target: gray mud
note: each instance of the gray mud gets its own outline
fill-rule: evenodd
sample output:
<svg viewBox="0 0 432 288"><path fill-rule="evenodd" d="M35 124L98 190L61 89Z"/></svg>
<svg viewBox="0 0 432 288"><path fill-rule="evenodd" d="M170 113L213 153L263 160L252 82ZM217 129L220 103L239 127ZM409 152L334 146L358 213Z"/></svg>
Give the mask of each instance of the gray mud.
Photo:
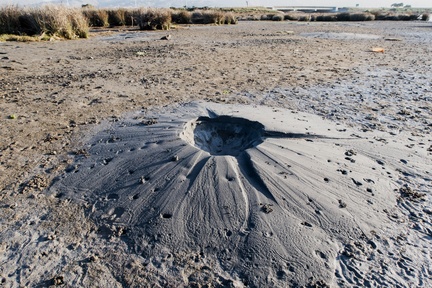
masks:
<svg viewBox="0 0 432 288"><path fill-rule="evenodd" d="M360 137L356 131L332 123L313 115L265 107L211 104L203 102L165 108L163 113L138 113L104 128L85 145L86 155L78 157L49 190L50 194L89 205L88 214L99 227L120 226L137 254L147 257L155 257L152 246L159 245L174 253L199 251L205 255L216 255L221 266L252 287L264 285L270 281L278 286L311 284L313 279L330 283L337 266L338 251L352 239L371 239L373 231L390 227L390 221L383 221L383 210L390 210L396 203L396 183L392 178L400 164L401 151L386 147L366 136Z"/></svg>
<svg viewBox="0 0 432 288"><path fill-rule="evenodd" d="M383 38L382 36L370 34L362 34L350 33L346 33L340 32L342 33L321 32L315 32L313 33L302 33L299 35L306 37L318 38L327 39L349 40L364 39L368 39L370 40Z"/></svg>
<svg viewBox="0 0 432 288"><path fill-rule="evenodd" d="M227 26L186 27L170 31L171 41L160 41L167 31L138 32L127 31L116 34L95 33L88 40L26 43L1 42L0 109L4 115L0 120L0 283L6 287L45 287L56 284L71 287L204 287L285 287L300 284L341 287L431 287L432 187L432 105L432 32L431 22L390 22L378 21L346 23L256 21ZM354 35L369 35L380 39L349 39ZM308 38L304 35L330 35L334 38ZM384 48L384 53L371 53L373 47ZM209 101L192 104L196 99Z"/></svg>

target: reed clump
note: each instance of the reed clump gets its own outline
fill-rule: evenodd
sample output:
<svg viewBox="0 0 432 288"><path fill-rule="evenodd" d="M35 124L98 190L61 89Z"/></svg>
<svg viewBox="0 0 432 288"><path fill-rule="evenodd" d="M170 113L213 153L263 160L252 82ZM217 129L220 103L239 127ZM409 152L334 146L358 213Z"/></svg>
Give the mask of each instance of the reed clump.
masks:
<svg viewBox="0 0 432 288"><path fill-rule="evenodd" d="M125 25L128 26L137 26L139 22L140 9L126 9L125 12L124 16L125 18Z"/></svg>
<svg viewBox="0 0 432 288"><path fill-rule="evenodd" d="M366 11L362 12L358 11L351 12L329 13L311 13L295 11L289 12L283 14L269 13L264 13L244 16L240 18L241 20L254 21L305 21L321 21L325 22L344 21L368 21L381 20L404 21L422 20L427 21L429 17L428 11L422 13L409 11L399 12L384 10L379 10L377 11Z"/></svg>
<svg viewBox="0 0 432 288"><path fill-rule="evenodd" d="M0 34L18 34L20 31L20 23L19 18L22 14L22 12L18 6L14 5L11 5L3 7L0 10Z"/></svg>
<svg viewBox="0 0 432 288"><path fill-rule="evenodd" d="M221 25L225 23L225 17L226 13L222 11L218 10L195 10L192 14L192 23L195 24L212 24Z"/></svg>
<svg viewBox="0 0 432 288"><path fill-rule="evenodd" d="M274 21L283 21L284 19L284 15L282 14L276 14L272 16L271 20Z"/></svg>
<svg viewBox="0 0 432 288"><path fill-rule="evenodd" d="M302 13L293 12L289 12L284 15L284 20L291 21L297 21L299 20Z"/></svg>
<svg viewBox="0 0 432 288"><path fill-rule="evenodd" d="M208 10L204 12L205 18L209 20L206 21L206 24L212 24L221 25L225 23L225 14L223 11L217 10Z"/></svg>
<svg viewBox="0 0 432 288"><path fill-rule="evenodd" d="M406 21L421 20L425 21L428 20L424 18L422 13L410 12L400 12L376 10L371 12L375 17L376 20L387 21Z"/></svg>
<svg viewBox="0 0 432 288"><path fill-rule="evenodd" d="M39 9L30 10L29 17L33 16L35 21L29 20L32 24L36 23L36 29L41 31L35 31L37 33L44 33L51 36L56 36L67 39L82 38L87 38L89 30L88 22L84 16L79 10L62 6L47 5Z"/></svg>
<svg viewBox="0 0 432 288"><path fill-rule="evenodd" d="M162 9L144 8L140 10L138 16L138 23L140 30L169 30L171 26L172 20L171 9Z"/></svg>
<svg viewBox="0 0 432 288"><path fill-rule="evenodd" d="M224 18L225 16L225 19L224 24L228 24L228 25L232 24L236 24L238 23L238 19L235 14L231 12L226 12Z"/></svg>
<svg viewBox="0 0 432 288"><path fill-rule="evenodd" d="M108 22L110 26L125 26L126 24L126 9L120 8L118 9L113 9L107 10L108 16Z"/></svg>
<svg viewBox="0 0 432 288"><path fill-rule="evenodd" d="M172 22L178 24L191 24L192 22L192 14L190 11L184 10L173 10L172 13Z"/></svg>
<svg viewBox="0 0 432 288"><path fill-rule="evenodd" d="M95 27L108 27L110 26L109 17L108 11L104 9L96 9L92 7L88 8L83 8L82 10L82 14L88 19L90 26Z"/></svg>
<svg viewBox="0 0 432 288"><path fill-rule="evenodd" d="M47 5L40 8L23 8L16 6L8 6L0 8L0 34L11 34L23 36L39 36L46 35L49 37L53 36L67 39L84 38L88 38L89 26L87 20L81 12L80 10L61 6Z"/></svg>

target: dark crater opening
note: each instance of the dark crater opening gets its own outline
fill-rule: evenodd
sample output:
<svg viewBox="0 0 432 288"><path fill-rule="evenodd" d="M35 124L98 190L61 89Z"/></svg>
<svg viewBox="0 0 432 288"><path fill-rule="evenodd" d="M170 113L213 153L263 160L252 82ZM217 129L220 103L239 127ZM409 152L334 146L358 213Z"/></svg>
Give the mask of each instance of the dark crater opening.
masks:
<svg viewBox="0 0 432 288"><path fill-rule="evenodd" d="M258 122L236 117L226 116L220 116L215 118L204 117L200 117L196 120L188 123L183 134L185 140L191 144L213 155L227 155L236 156L238 155L247 149L254 147L262 143L262 138L264 135L264 126Z"/></svg>

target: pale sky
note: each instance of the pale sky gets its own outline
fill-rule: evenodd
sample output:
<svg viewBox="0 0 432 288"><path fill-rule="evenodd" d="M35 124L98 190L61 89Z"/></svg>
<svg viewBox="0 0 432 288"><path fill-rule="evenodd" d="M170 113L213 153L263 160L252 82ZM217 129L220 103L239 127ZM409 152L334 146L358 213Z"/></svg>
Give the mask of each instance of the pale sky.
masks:
<svg viewBox="0 0 432 288"><path fill-rule="evenodd" d="M166 0L157 1L153 0L0 0L0 5L14 4L25 5L32 5L42 3L48 3L52 2L59 3L68 4L72 6L78 6L89 3L97 7L132 7L136 6L153 7L181 7L185 5L189 7L193 6L200 7L204 6L217 7L239 7L248 5L251 6L286 6L290 5L297 6L326 6L349 7L355 7L358 3L360 7L366 8L373 7L389 7L394 3L402 2L406 5L410 5L413 7L428 8L432 7L432 1L428 0L410 0L404 1L398 0L394 1L390 0L309 0L291 0L287 1L279 0L272 0L268 1L260 0L232 0L182 0L178 1Z"/></svg>

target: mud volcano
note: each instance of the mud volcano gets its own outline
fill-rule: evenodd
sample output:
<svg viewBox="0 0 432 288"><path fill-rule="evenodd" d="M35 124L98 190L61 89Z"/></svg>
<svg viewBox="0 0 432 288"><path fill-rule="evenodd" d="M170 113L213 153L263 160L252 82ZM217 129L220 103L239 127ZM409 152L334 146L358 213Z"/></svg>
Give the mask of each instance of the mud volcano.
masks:
<svg viewBox="0 0 432 288"><path fill-rule="evenodd" d="M183 139L190 144L202 150L207 152L211 155L227 155L236 156L248 149L256 146L260 144L264 135L264 126L257 122L241 118L226 116L218 116L214 118L204 117L200 117L196 120L187 123L183 134Z"/></svg>
<svg viewBox="0 0 432 288"><path fill-rule="evenodd" d="M251 286L290 286L332 282L338 270L340 276L346 268L341 254L347 244L354 239L366 239L371 231L378 231L389 224L383 210L392 208L396 202L394 177L401 152L392 154L389 144L383 150L381 142L369 140L366 134L324 120L317 116L267 107L235 106L199 102L128 115L124 120L103 125L84 147L85 155L77 155L75 161L51 187L49 193L72 199L89 207L88 215L100 227L122 227L134 253L149 259L164 249L176 254L197 251L216 262L225 272Z"/></svg>

